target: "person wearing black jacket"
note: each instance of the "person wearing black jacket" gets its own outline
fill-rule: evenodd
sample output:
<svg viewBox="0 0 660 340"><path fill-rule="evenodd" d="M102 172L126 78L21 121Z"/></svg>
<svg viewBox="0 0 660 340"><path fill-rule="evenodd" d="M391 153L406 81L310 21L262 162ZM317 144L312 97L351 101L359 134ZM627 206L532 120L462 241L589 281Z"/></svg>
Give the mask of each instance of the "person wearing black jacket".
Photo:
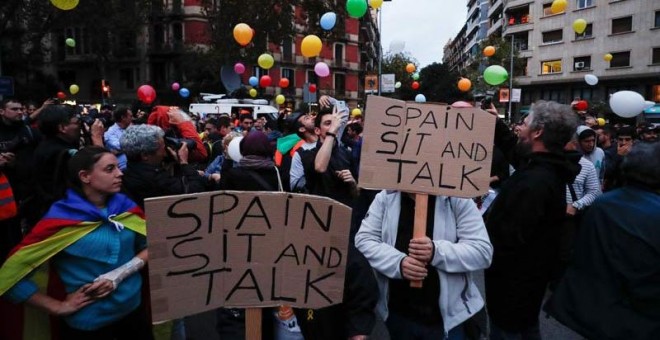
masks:
<svg viewBox="0 0 660 340"><path fill-rule="evenodd" d="M149 125L133 125L126 129L120 141L121 147L127 156L128 162L123 179L123 189L139 206L144 207L144 199L153 197L200 192L206 191L205 180L188 162L188 151L186 143L181 143L179 150L166 149L163 130L157 126ZM175 161L171 169L165 168L164 163L168 152Z"/></svg>
<svg viewBox="0 0 660 340"><path fill-rule="evenodd" d="M491 267L485 271L487 308L491 323L491 339L540 339L538 316L546 288L558 260L559 238L559 229L566 212L565 190L567 183L571 183L580 170L579 164L570 162L563 152L564 145L570 140L577 126L577 118L570 107L553 102L539 101L533 105L530 113L525 119L517 138L501 120L496 121L495 145L511 159L516 171L502 186L500 192L487 213L486 224L489 236L495 250Z"/></svg>
<svg viewBox="0 0 660 340"><path fill-rule="evenodd" d="M634 147L624 159L622 169L625 186L601 195L592 205L583 220L575 245L574 260L546 306L548 312L560 322L588 339L660 339L660 229L657 224L660 219L660 143L649 144L643 143Z"/></svg>

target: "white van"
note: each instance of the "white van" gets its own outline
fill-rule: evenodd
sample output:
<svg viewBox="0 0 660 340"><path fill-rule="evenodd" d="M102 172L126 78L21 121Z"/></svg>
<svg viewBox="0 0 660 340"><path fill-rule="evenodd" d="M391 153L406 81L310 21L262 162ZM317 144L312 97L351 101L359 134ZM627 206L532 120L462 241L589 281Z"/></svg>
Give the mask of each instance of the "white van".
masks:
<svg viewBox="0 0 660 340"><path fill-rule="evenodd" d="M243 99L225 98L225 95L207 94L202 92L201 96L204 103L198 103L190 104L189 112L198 116L203 119L208 115L238 115L241 110L246 110L252 113L254 119L267 115L269 120L277 120L278 114L278 109L270 105L266 99Z"/></svg>

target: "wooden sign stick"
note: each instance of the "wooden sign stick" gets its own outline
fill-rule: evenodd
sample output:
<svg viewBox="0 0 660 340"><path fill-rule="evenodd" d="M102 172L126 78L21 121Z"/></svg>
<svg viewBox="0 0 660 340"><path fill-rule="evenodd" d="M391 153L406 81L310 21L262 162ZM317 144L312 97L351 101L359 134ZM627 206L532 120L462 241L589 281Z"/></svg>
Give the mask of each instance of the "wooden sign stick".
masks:
<svg viewBox="0 0 660 340"><path fill-rule="evenodd" d="M415 194L415 212L414 221L413 238L421 238L426 236L426 230L428 207L428 194ZM423 281L411 281L410 286L414 288L422 288L423 284Z"/></svg>
<svg viewBox="0 0 660 340"><path fill-rule="evenodd" d="M262 308L246 308L245 313L246 340L262 340Z"/></svg>

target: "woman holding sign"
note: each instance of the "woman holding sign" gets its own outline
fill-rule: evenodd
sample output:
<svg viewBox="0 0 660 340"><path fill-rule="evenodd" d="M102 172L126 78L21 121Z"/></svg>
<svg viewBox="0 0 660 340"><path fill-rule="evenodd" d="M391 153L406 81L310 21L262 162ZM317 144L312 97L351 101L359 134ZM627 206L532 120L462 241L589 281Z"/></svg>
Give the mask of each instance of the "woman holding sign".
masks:
<svg viewBox="0 0 660 340"><path fill-rule="evenodd" d="M415 195L394 191L384 190L376 196L355 238L356 247L363 253L376 272L380 295L377 311L386 322L392 339L464 339L466 335L463 324L483 308L484 302L472 278L471 272L490 266L493 250L481 216L473 201L459 198L428 195L429 210L426 223L426 237L412 239L415 210ZM423 281L422 288L412 288L409 281Z"/></svg>
<svg viewBox="0 0 660 340"><path fill-rule="evenodd" d="M141 301L142 279L138 272L147 261L146 238L146 226L142 210L132 201L120 193L123 175L118 166L117 158L108 150L98 147L89 147L79 151L69 160L68 172L70 185L65 198L53 204L47 214L12 252L0 271L0 295L15 303L24 303L61 318L60 322L61 339L152 339L151 328ZM35 318L35 314L26 309L25 313L3 313L3 321L12 326L14 334L3 325L0 337L12 339L25 338L48 338L49 326L38 328L48 318Z"/></svg>

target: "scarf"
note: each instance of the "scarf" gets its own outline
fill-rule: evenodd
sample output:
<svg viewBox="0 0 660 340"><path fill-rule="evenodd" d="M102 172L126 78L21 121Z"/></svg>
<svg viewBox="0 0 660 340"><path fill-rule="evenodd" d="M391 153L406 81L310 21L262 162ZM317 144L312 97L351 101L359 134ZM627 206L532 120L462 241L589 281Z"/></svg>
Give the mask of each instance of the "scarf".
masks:
<svg viewBox="0 0 660 340"><path fill-rule="evenodd" d="M265 168L269 169L275 167L274 163L272 159L260 156L252 155L248 155L241 158L239 162L239 166L248 169L265 169Z"/></svg>

